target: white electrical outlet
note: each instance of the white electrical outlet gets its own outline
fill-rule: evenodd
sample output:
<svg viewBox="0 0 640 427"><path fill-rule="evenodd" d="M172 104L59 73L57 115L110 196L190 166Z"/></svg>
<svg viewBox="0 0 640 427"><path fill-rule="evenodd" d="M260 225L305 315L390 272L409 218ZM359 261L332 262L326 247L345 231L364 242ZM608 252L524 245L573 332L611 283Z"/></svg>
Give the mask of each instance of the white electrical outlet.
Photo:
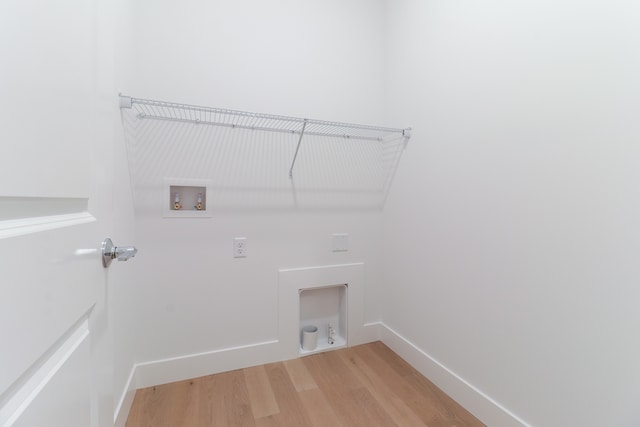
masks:
<svg viewBox="0 0 640 427"><path fill-rule="evenodd" d="M233 256L236 258L242 258L247 256L246 252L247 248L247 238L245 237L237 237L233 239Z"/></svg>

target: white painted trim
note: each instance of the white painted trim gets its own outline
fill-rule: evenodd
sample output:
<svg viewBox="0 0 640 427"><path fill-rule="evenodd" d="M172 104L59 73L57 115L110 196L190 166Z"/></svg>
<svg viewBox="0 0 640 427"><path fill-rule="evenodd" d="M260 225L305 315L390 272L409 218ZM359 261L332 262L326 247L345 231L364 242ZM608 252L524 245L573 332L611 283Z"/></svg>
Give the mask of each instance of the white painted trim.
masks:
<svg viewBox="0 0 640 427"><path fill-rule="evenodd" d="M224 372L283 360L281 348L277 340L247 345L166 359L141 363L136 366L136 388L142 388Z"/></svg>
<svg viewBox="0 0 640 427"><path fill-rule="evenodd" d="M287 352L280 341L274 340L266 342L216 350L214 351L140 363L134 366L122 395L116 411L115 419L121 416L126 406L126 395L130 389L143 388L197 377L279 361L288 360L286 356ZM361 334L358 341L352 345L363 344L380 340L380 321L363 325ZM297 353L295 357L300 357Z"/></svg>
<svg viewBox="0 0 640 427"><path fill-rule="evenodd" d="M0 408L0 425L4 427L9 427L14 424L17 420L29 406L89 335L89 325L88 318L86 315L70 333L52 354L46 358L40 366L36 367L34 371L24 381L2 404Z"/></svg>
<svg viewBox="0 0 640 427"><path fill-rule="evenodd" d="M95 221L95 217L87 212L81 212L70 214L45 216L11 220L0 221L0 239L13 237L50 230L82 224Z"/></svg>
<svg viewBox="0 0 640 427"><path fill-rule="evenodd" d="M114 427L124 427L134 399L136 390L135 385L136 366L134 365L131 370L131 371L114 412Z"/></svg>
<svg viewBox="0 0 640 427"><path fill-rule="evenodd" d="M364 344L381 340L381 332L383 325L379 320L375 322L365 323L362 329L362 333L359 340L351 345L357 345Z"/></svg>
<svg viewBox="0 0 640 427"><path fill-rule="evenodd" d="M195 354L141 363L137 364L133 367L114 414L114 427L121 427L125 425L135 393L136 389L154 386L171 382L184 380L259 365L291 359L289 349L279 339L265 342ZM359 333L349 345L356 345L363 344L380 340L380 332L383 326L379 321L365 324L360 323ZM292 358L301 357L296 352Z"/></svg>
<svg viewBox="0 0 640 427"><path fill-rule="evenodd" d="M134 366L113 417L115 427L121 427L125 425L136 388L142 388L255 366L290 359L290 350L280 341L275 340L265 342L166 359L141 363ZM357 341L349 344L352 346L381 340L386 345L488 426L514 427L531 427L530 425L504 407L382 322L377 321L363 324Z"/></svg>
<svg viewBox="0 0 640 427"><path fill-rule="evenodd" d="M488 426L515 427L530 427L530 425L514 414L477 388L405 338L397 332L380 321L379 330L381 341L426 377Z"/></svg>

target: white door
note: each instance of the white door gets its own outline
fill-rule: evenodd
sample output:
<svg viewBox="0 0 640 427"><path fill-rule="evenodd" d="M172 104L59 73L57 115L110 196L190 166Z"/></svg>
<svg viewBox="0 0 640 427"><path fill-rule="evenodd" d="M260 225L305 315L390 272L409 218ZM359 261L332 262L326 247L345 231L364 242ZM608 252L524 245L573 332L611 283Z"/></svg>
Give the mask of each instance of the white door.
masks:
<svg viewBox="0 0 640 427"><path fill-rule="evenodd" d="M2 0L0 7L0 426L79 427L113 425L112 397L107 378L110 374L110 335L105 304L109 286L107 270L102 267L99 249L110 228L112 185L113 108L116 94L107 93L114 83L105 63L96 1L76 0L58 2L31 0Z"/></svg>

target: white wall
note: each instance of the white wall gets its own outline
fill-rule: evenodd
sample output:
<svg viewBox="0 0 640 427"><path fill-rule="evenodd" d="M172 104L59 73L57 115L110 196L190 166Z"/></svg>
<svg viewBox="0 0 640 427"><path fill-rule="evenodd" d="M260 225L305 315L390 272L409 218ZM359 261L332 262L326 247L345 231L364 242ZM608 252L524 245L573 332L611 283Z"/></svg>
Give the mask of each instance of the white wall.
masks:
<svg viewBox="0 0 640 427"><path fill-rule="evenodd" d="M136 53L130 62L134 77L119 89L131 96L332 120L414 126L415 133L400 166L383 218L377 211L263 210L217 212L210 220L162 219L143 193L137 201L136 305L140 322L136 361L145 362L277 339L277 268L364 261L366 266L366 322L379 319L482 392L531 425L635 425L640 417L631 402L638 393L640 372L634 364L640 351L631 338L640 318L632 310L637 291L636 230L632 221L639 208L633 184L637 179L634 110L638 99L637 6L629 2L536 2L460 1L328 2L190 1L180 2L139 0L135 4L131 41ZM334 232L349 232L352 249L347 253L331 253L328 235ZM248 236L249 258L232 259L231 238ZM160 181L146 195L162 193ZM385 261L385 282L378 279Z"/></svg>
<svg viewBox="0 0 640 427"><path fill-rule="evenodd" d="M384 4L380 1L264 2L256 0L232 1L140 1L136 2L135 33L131 41L135 46L135 80L122 91L132 96L244 110L359 123L379 123L382 118ZM218 211L209 219L164 219L160 210L165 160L156 162L153 183L136 189L137 242L140 251L135 264L139 273L137 303L139 330L137 360L142 363L278 339L278 269L364 261L366 280L366 321L377 320L382 226L381 210L328 209L269 209L259 204L250 209ZM345 253L332 253L329 235L337 232L350 234L350 250ZM248 258L232 258L232 237L248 237ZM202 178L186 171L175 178ZM142 156L158 155L151 150Z"/></svg>
<svg viewBox="0 0 640 427"><path fill-rule="evenodd" d="M638 54L640 5L631 1L432 1L404 0L389 2L389 74L387 84L389 120L412 124L416 132L400 166L385 211L384 257L386 266L383 321L422 350L532 426L635 426L640 424L640 380L639 309L640 201L637 190L640 179L640 127L637 114L640 97L640 58Z"/></svg>
<svg viewBox="0 0 640 427"><path fill-rule="evenodd" d="M360 123L376 123L382 119L382 90L385 62L381 49L384 45L384 3L380 1L351 0L347 2L335 0L320 2L287 0L276 2L267 2L255 0L221 1L190 0L178 2L170 0L137 0L134 42L137 48L135 67L138 77L131 96L250 111Z"/></svg>

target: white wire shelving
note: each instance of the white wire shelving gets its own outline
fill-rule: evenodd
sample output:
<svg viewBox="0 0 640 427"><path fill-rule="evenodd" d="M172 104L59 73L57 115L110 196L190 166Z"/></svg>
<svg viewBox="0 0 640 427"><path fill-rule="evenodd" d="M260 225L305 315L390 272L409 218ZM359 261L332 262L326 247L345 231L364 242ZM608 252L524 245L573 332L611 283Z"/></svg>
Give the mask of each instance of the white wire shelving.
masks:
<svg viewBox="0 0 640 427"><path fill-rule="evenodd" d="M293 171L300 146L303 136L307 135L360 140L385 141L391 139L404 138L406 144L411 135L411 128L394 128L327 121L233 110L137 98L120 95L120 108L133 109L138 119L147 119L190 123L244 129L286 133L299 135L298 143L288 175L293 178Z"/></svg>

